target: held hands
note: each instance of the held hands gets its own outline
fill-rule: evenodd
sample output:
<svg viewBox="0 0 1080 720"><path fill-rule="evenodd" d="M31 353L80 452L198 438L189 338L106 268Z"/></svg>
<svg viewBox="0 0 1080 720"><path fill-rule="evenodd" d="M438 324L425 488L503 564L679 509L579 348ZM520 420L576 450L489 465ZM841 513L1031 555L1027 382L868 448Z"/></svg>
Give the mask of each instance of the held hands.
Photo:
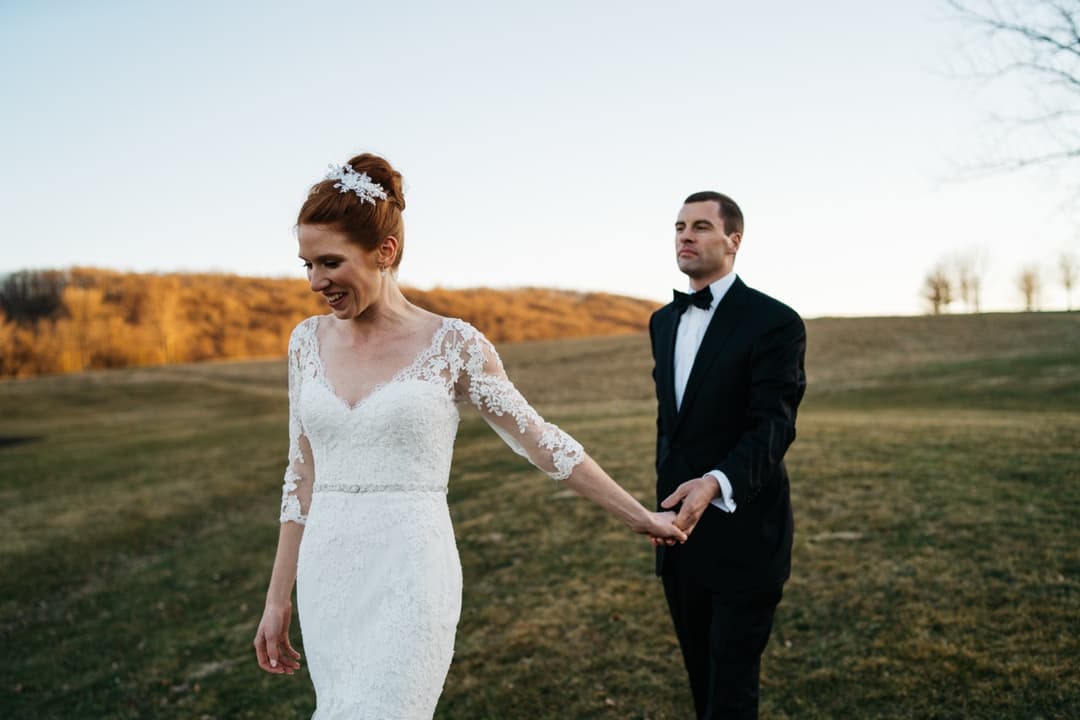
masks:
<svg viewBox="0 0 1080 720"><path fill-rule="evenodd" d="M291 621L291 606L275 607L268 605L265 609L254 639L254 644L259 667L272 674L292 674L300 667L299 660L301 656L291 645L288 635L289 626Z"/></svg>
<svg viewBox="0 0 1080 720"><path fill-rule="evenodd" d="M669 510L681 505L674 524L688 535L691 533L710 502L718 496L720 491L719 485L714 477L707 475L684 482L678 486L675 491L661 502L662 507ZM673 544L664 537L657 535L650 535L650 541L654 546Z"/></svg>
<svg viewBox="0 0 1080 720"><path fill-rule="evenodd" d="M636 532L649 535L651 544L663 543L671 545L676 542L683 543L687 538L687 534L675 524L676 514L670 510L666 512L650 512L644 526L635 529Z"/></svg>

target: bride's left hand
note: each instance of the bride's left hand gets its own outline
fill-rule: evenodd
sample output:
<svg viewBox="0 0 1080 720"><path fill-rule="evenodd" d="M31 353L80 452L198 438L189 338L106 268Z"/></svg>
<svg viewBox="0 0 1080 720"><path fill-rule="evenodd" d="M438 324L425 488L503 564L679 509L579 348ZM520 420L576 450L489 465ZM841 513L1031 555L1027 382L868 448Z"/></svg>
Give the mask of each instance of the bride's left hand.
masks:
<svg viewBox="0 0 1080 720"><path fill-rule="evenodd" d="M674 511L649 512L649 522L647 527L639 532L649 535L650 543L656 546L661 544L672 545L685 542L688 534L675 524L677 516Z"/></svg>

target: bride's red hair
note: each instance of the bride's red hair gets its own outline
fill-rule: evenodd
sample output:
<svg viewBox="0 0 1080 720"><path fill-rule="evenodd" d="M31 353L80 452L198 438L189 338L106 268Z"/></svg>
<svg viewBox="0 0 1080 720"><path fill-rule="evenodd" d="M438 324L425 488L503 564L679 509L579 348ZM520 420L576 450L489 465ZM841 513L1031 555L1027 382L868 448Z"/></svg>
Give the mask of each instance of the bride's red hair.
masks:
<svg viewBox="0 0 1080 720"><path fill-rule="evenodd" d="M353 191L342 192L333 186L337 181L332 179L322 180L312 187L298 214L297 225L321 225L342 233L352 242L369 251L377 248L385 237L394 236L398 241L398 251L392 267L398 267L402 258L404 246L404 227L402 213L405 207L401 175L382 157L368 153L354 156L348 163L357 173L366 173L372 181L379 184L387 194L387 199L375 199L374 204L364 201Z"/></svg>

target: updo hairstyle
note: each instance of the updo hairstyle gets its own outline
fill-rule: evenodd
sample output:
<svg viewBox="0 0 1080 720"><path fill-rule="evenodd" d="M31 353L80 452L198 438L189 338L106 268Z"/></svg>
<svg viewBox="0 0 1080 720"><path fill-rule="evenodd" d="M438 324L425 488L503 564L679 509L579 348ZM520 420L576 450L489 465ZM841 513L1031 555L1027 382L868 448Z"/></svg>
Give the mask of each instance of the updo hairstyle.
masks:
<svg viewBox="0 0 1080 720"><path fill-rule="evenodd" d="M366 173L372 181L379 184L387 194L387 199L375 199L374 204L363 200L353 191L342 192L333 186L338 180L326 179L313 185L298 215L297 225L321 225L344 234L348 240L369 251L376 249L385 237L392 235L398 240L398 248L392 267L396 269L400 264L404 247L404 228L402 213L405 207L401 175L382 157L368 153L354 156L348 163L356 173Z"/></svg>

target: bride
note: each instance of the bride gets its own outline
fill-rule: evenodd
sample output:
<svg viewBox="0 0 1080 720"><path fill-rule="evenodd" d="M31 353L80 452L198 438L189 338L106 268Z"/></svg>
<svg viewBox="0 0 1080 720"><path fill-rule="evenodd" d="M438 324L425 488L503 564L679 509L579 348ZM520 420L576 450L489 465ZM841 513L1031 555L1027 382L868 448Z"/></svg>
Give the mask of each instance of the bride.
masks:
<svg viewBox="0 0 1080 720"><path fill-rule="evenodd" d="M293 674L301 658L289 641L292 587L295 581L299 617L316 697L315 720L431 719L450 665L461 602L461 570L445 497L461 403L473 406L510 447L551 476L619 518L635 532L680 543L687 536L673 524L674 513L651 513L617 484L562 429L545 422L508 380L495 349L479 331L462 320L440 317L408 302L394 279L404 246L402 177L383 158L365 153L332 171L311 189L298 217L299 254L307 270L311 290L324 296L331 313L306 319L295 328L289 341L289 460L284 479L280 533L264 611L254 641L258 662L266 672Z"/></svg>

